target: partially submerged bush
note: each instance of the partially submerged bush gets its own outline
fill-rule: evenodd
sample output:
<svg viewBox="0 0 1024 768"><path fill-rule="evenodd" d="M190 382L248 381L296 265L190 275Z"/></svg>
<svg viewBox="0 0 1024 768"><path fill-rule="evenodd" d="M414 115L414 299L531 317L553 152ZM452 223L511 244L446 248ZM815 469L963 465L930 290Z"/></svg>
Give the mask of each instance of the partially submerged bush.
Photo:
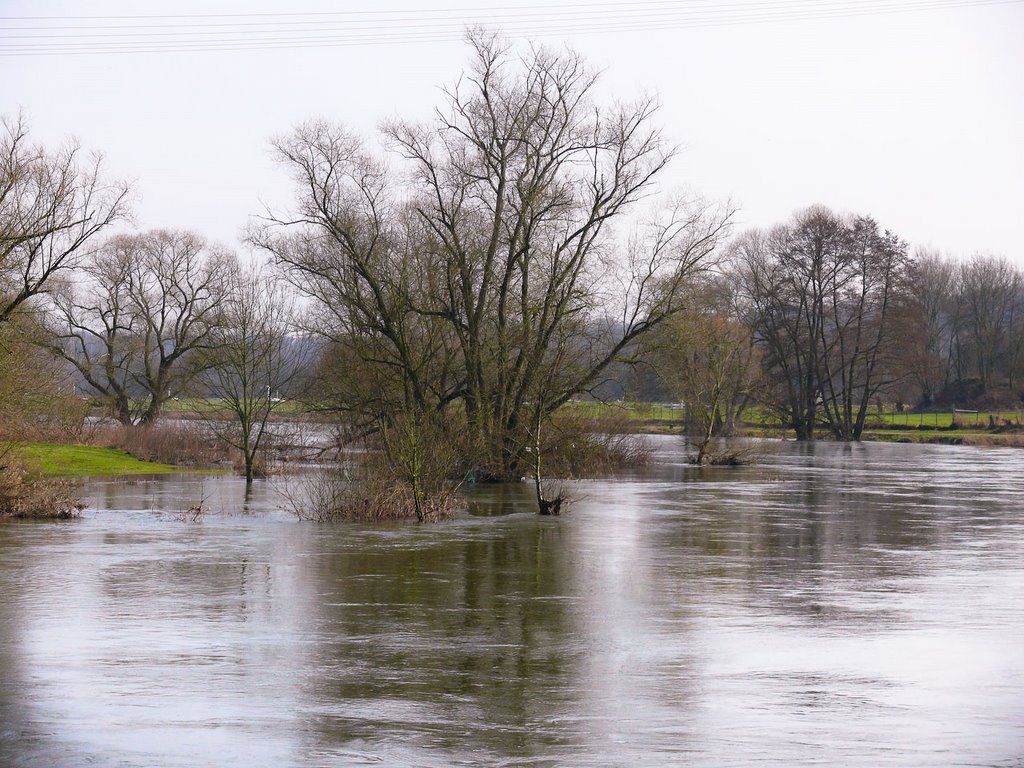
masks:
<svg viewBox="0 0 1024 768"><path fill-rule="evenodd" d="M484 447L472 445L461 414L391 414L370 433L340 435L336 447L339 465L282 482L282 489L288 508L301 519L320 521L438 520L448 518L464 503L457 490L462 482L538 479L537 455L544 476L565 479L599 476L620 468L640 466L650 461L651 449L642 435L635 434L627 415L591 417L567 410L557 414L541 428L539 444L534 433L525 432L509 449L524 451L514 476L508 476ZM566 497L560 488L553 496L542 491L537 498L541 514L556 514L565 508Z"/></svg>
<svg viewBox="0 0 1024 768"><path fill-rule="evenodd" d="M318 522L414 520L433 522L452 517L461 504L456 483L448 482L421 490L418 501L411 483L396 474L380 452L370 451L339 465L286 479L281 486L287 507L300 519Z"/></svg>
<svg viewBox="0 0 1024 768"><path fill-rule="evenodd" d="M749 463L749 457L742 452L738 451L729 451L731 452L717 453L691 454L687 456L687 461L692 464L704 466L739 466Z"/></svg>
<svg viewBox="0 0 1024 768"><path fill-rule="evenodd" d="M74 494L74 486L67 481L38 479L18 460L8 453L0 456L0 518L68 519L79 516L82 506Z"/></svg>
<svg viewBox="0 0 1024 768"><path fill-rule="evenodd" d="M272 474L272 468L264 455L258 455L253 459L252 468L252 477L256 479L264 479L268 477ZM232 468L235 474L245 476L246 472L246 468L244 456L241 451L235 450L233 455Z"/></svg>
<svg viewBox="0 0 1024 768"><path fill-rule="evenodd" d="M764 450L763 446L756 447L752 445L738 445L732 444L727 440L723 439L716 444L712 443L703 450L687 456L687 460L690 464L705 466L737 466L749 464L756 460Z"/></svg>
<svg viewBox="0 0 1024 768"><path fill-rule="evenodd" d="M625 414L601 417L590 417L567 410L558 411L541 436L541 448L545 475L564 479L596 476L619 469L643 466L651 461L651 449L643 436L635 433L632 422Z"/></svg>

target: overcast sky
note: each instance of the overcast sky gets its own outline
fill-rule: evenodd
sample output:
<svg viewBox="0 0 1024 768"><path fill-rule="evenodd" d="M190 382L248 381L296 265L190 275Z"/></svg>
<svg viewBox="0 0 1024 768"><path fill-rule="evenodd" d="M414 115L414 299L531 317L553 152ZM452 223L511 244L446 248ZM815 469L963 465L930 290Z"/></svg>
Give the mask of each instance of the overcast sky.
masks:
<svg viewBox="0 0 1024 768"><path fill-rule="evenodd" d="M439 87L456 79L468 57L456 27L490 14L518 38L575 47L605 73L601 93L628 99L639 91L656 92L664 106L658 116L668 136L684 148L665 183L737 203L741 226L765 226L785 219L796 209L814 203L872 216L911 242L962 255L984 250L1024 262L1024 6L1020 0L728 0L517 3L405 2L125 2L0 0L0 112L8 116L24 109L36 139L52 144L69 135L106 154L112 172L137 182L137 226L189 228L231 245L262 201L284 204L291 193L287 177L268 152L268 139L315 115L339 121L372 136L380 119L397 115L425 119L440 100ZM113 45L128 46L135 52L101 53ZM183 52L198 41L211 50ZM350 35L370 35L356 46Z"/></svg>

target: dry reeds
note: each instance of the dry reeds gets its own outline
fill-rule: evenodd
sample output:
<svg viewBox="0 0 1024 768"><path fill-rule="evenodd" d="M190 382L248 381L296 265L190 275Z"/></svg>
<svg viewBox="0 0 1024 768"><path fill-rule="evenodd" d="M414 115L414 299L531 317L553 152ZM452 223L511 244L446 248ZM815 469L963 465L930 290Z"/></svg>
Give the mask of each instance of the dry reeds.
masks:
<svg viewBox="0 0 1024 768"><path fill-rule="evenodd" d="M79 516L82 506L74 494L74 487L71 482L60 480L41 480L28 471L24 465L4 450L0 455L0 518L67 519Z"/></svg>
<svg viewBox="0 0 1024 768"><path fill-rule="evenodd" d="M131 427L125 426L110 427L98 431L92 440L98 445L123 450L143 460L190 467L212 466L231 459L230 448L219 441L200 423L178 420Z"/></svg>
<svg viewBox="0 0 1024 768"><path fill-rule="evenodd" d="M631 420L625 414L593 418L569 411L560 411L554 415L551 424L542 436L542 450L544 458L544 469L547 476L567 479L598 476L619 469L640 467L650 463L652 450L642 436L635 433Z"/></svg>
<svg viewBox="0 0 1024 768"><path fill-rule="evenodd" d="M288 478L281 483L280 490L286 505L300 520L322 522L419 520L423 522L435 522L452 517L461 504L455 483L435 485L419 495L419 516L413 486L396 475L378 452L368 452L343 464Z"/></svg>

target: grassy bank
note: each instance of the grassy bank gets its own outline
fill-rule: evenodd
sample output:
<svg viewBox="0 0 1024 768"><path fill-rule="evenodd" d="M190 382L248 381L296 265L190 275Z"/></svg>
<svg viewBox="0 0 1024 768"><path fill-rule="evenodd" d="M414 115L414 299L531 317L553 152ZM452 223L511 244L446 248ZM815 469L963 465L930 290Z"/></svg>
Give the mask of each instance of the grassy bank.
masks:
<svg viewBox="0 0 1024 768"><path fill-rule="evenodd" d="M126 475L155 475L181 471L171 465L140 460L128 453L117 449L88 446L32 442L16 444L13 448L14 454L44 477L57 478Z"/></svg>
<svg viewBox="0 0 1024 768"><path fill-rule="evenodd" d="M921 443L1008 447L1024 447L1024 432L1002 432L980 429L976 430L964 429L937 430L912 428L908 429L887 428L883 430L867 430L863 435L863 440L909 443Z"/></svg>

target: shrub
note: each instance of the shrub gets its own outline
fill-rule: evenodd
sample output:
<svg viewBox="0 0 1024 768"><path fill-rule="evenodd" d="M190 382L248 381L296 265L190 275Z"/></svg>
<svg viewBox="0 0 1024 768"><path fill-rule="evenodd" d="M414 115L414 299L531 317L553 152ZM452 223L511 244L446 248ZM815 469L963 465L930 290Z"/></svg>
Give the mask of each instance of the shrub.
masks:
<svg viewBox="0 0 1024 768"><path fill-rule="evenodd" d="M408 520L417 518L416 498L411 483L397 475L381 452L369 451L342 464L286 479L280 487L287 507L301 520L320 522ZM421 492L419 520L425 522L434 522L452 517L460 503L455 482Z"/></svg>
<svg viewBox="0 0 1024 768"><path fill-rule="evenodd" d="M202 424L183 420L175 420L140 426L123 426L111 427L98 431L93 441L102 446L124 450L140 459L182 466L208 466L231 460L230 448L217 440Z"/></svg>
<svg viewBox="0 0 1024 768"><path fill-rule="evenodd" d="M88 403L74 393L67 370L33 341L43 337L45 333L38 317L25 311L0 324L0 438L12 440L63 441L80 438L88 410Z"/></svg>
<svg viewBox="0 0 1024 768"><path fill-rule="evenodd" d="M650 462L651 450L644 438L634 432L632 422L626 414L617 414L610 416L588 416L563 409L555 414L550 424L542 434L541 447L543 458L543 471L546 476L566 479L596 476L620 469L644 466Z"/></svg>
<svg viewBox="0 0 1024 768"><path fill-rule="evenodd" d="M74 494L74 486L66 481L39 479L6 450L0 451L0 518L68 519L79 516L82 506Z"/></svg>

